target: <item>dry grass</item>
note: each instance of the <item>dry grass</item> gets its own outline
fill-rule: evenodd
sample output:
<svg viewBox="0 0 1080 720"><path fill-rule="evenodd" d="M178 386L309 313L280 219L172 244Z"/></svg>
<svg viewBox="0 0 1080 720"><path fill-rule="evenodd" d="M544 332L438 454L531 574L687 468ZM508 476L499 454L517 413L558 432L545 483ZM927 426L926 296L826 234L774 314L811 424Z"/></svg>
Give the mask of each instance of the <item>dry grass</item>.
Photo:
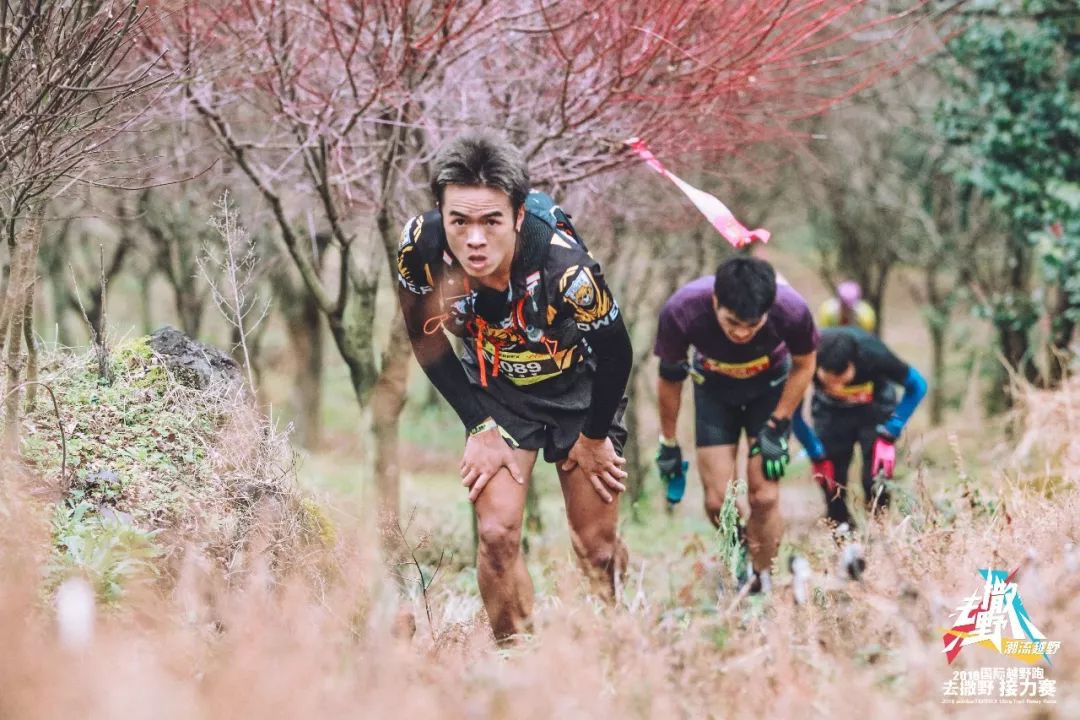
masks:
<svg viewBox="0 0 1080 720"><path fill-rule="evenodd" d="M1071 483L1080 482L1080 377L1074 377L1065 383L1061 390L1052 392L1025 386L1020 389L1024 394L1022 424L1025 430L1017 445L1014 455L1017 459L1042 461L1034 475L1049 480L1056 478Z"/></svg>
<svg viewBox="0 0 1080 720"><path fill-rule="evenodd" d="M5 553L0 627L6 640L0 668L0 714L4 717L369 717L402 716L546 718L555 717L785 717L924 717L938 714L941 683L950 676L940 651L940 631L953 604L975 587L977 567L1008 562L1034 548L1045 560L1020 580L1026 605L1045 633L1064 642L1055 673L1063 704L1048 708L1062 717L1075 716L1078 645L1072 627L1080 614L1080 581L1059 552L1062 538L1077 536L1077 502L1073 494L1056 502L1013 498L1010 523L1000 527L966 516L953 527L912 535L909 523L887 527L870 551L870 573L863 584L834 588L820 577L817 603L795 608L782 590L768 607L678 612L651 598L637 598L637 608L605 608L585 597L569 563L556 565L556 589L539 603L537 635L509 654L493 651L475 604L448 589L435 592L436 641L432 641L417 606L420 629L412 640L393 637L396 592L372 557L350 557L336 587L318 594L303 582L275 584L256 561L243 586L230 588L205 567L190 563L172 593L132 597L122 612L99 615L97 638L85 648L66 649L57 641L49 607L39 605L33 564L15 562ZM371 547L371 537L352 536L349 546ZM973 651L961 661L993 664Z"/></svg>
<svg viewBox="0 0 1080 720"><path fill-rule="evenodd" d="M1066 462L1075 444L1071 422L1080 410L1080 394L1032 395L1031 417L1039 442L1020 443L1035 471L960 477L959 483L918 475L887 519L869 529L868 570L863 583L843 583L833 572L837 549L819 532L801 547L815 569L811 604L796 607L784 582L769 602L716 602L710 566L685 548L630 547L636 558L618 607L606 607L588 596L565 550L546 554L539 562L536 634L508 652L492 647L469 569L449 570L430 587L431 628L415 584L406 582L408 601L376 555L379 539L363 528L338 527L334 582L314 585L303 565L327 562L323 552L296 561L289 572L276 571L268 540L246 542L247 551L223 568L192 548L178 564L174 583L137 586L112 610L97 612L94 639L80 646L60 642L51 598L42 602L39 576L50 532L11 481L0 499L0 600L0 718L478 717L517 718L640 717L890 717L1080 717L1080 636L1080 560L1066 545L1080 539L1080 494ZM1058 682L1058 705L947 707L940 704L942 684L952 676L941 651L941 636L952 609L978 586L977 568L1022 566L1019 591L1036 625L1063 646L1048 674ZM981 647L960 654L960 667L1007 664ZM416 536L430 531L428 554L438 549L437 517L417 519ZM402 635L402 607L411 610L418 630ZM1060 478L1052 484L1038 480L1040 472ZM253 429L240 424L238 438Z"/></svg>
<svg viewBox="0 0 1080 720"><path fill-rule="evenodd" d="M286 436L245 400L241 386L222 377L204 390L190 387L174 376L143 338L120 345L112 354L112 383L100 383L93 357L60 352L46 357L42 379L54 391L60 410L59 423L52 405L39 399L22 424L22 464L30 470L30 493L55 503L52 521L63 567L92 564L102 536L125 551L136 545L167 578L172 577L184 551L190 547L231 573L242 567L252 543L265 549L277 573L310 566L305 555L331 535L317 507L297 490L294 454ZM88 549L65 547L65 535ZM124 562L122 556L100 562Z"/></svg>

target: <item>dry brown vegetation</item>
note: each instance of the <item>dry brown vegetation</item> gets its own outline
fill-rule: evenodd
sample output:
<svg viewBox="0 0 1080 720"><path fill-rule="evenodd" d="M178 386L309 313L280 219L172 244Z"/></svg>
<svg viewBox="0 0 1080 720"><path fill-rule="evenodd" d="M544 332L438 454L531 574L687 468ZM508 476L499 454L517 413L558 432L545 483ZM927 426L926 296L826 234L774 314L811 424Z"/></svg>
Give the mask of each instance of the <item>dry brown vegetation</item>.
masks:
<svg viewBox="0 0 1080 720"><path fill-rule="evenodd" d="M338 517L335 546L295 553L284 566L273 551L273 521L258 518L228 562L177 534L157 538L173 562L147 559L148 574L125 576L122 591L96 610L93 637L85 642L66 640L50 584L41 580L55 551L48 499L32 493L52 467L43 462L17 480L9 471L0 503L0 638L0 716L7 718L98 717L210 718L275 717L924 717L942 714L941 684L952 675L941 652L941 634L955 605L978 586L977 568L1022 566L1020 586L1025 605L1042 631L1063 643L1049 676L1058 680L1058 704L1030 706L1038 717L1076 717L1080 646L1074 627L1080 616L1080 559L1069 545L1080 537L1080 502L1073 468L1080 394L1074 385L1059 394L1029 394L1029 436L1019 444L1029 470L969 476L961 456L950 478L916 475L907 482L890 517L868 531L868 570L863 583L842 582L834 572L837 549L817 527L795 536L815 570L810 603L797 607L782 576L776 595L766 603L715 597L715 542L709 537L672 547L631 547L636 556L617 607L607 607L588 596L566 548L541 553L532 560L540 591L535 634L509 650L497 650L490 640L470 572L457 557L430 579L443 543L438 514L422 513L406 529L429 587L425 602L414 566L388 567L378 558L376 533ZM224 448L256 448L266 426L220 423ZM1004 665L981 647L962 652L957 666ZM1022 709L1015 706L967 706L970 717L1014 717ZM187 528L212 514L209 505L196 503L187 508Z"/></svg>

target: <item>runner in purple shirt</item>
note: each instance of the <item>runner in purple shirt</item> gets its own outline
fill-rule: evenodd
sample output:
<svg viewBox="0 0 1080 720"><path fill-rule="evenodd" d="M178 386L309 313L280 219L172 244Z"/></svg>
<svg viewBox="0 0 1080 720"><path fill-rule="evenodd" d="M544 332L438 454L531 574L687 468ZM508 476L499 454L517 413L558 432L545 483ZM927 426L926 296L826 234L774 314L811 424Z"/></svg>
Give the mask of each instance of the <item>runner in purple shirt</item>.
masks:
<svg viewBox="0 0 1080 720"><path fill-rule="evenodd" d="M778 481L786 469L791 421L813 377L818 336L811 312L803 298L787 284L778 284L773 266L760 259L738 255L722 262L715 275L694 280L671 295L661 312L654 350L660 361L658 392L661 432L658 462L662 476L668 477L684 463L675 435L683 380L693 374L697 455L704 488L706 513L716 527L727 490L734 477L737 443L744 430L751 444L751 461L748 466L749 515L745 518L748 546L753 566L752 590L769 591L769 570L778 550L782 526L778 505Z"/></svg>

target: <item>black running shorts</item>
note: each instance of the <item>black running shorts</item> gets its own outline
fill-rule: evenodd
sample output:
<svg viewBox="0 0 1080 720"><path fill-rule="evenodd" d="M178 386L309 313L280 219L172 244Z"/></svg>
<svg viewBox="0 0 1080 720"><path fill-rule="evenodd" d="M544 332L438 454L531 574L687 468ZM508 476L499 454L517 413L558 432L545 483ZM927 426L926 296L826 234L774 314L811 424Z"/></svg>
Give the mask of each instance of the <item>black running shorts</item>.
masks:
<svg viewBox="0 0 1080 720"><path fill-rule="evenodd" d="M790 361L780 366L777 372L765 373L761 376L744 380L734 380L712 377L711 373L704 373L705 381L694 384L696 446L701 447L737 444L743 430L749 438L755 438L773 413L782 394L790 367Z"/></svg>
<svg viewBox="0 0 1080 720"><path fill-rule="evenodd" d="M591 376L582 372L573 384L561 392L553 395L523 391L506 382L490 382L487 389L476 388L476 395L482 407L513 440L518 448L542 451L545 462L553 463L564 460L579 437L587 416L592 392ZM625 396L620 403L608 434L617 452L621 457L628 435L624 417L627 401Z"/></svg>

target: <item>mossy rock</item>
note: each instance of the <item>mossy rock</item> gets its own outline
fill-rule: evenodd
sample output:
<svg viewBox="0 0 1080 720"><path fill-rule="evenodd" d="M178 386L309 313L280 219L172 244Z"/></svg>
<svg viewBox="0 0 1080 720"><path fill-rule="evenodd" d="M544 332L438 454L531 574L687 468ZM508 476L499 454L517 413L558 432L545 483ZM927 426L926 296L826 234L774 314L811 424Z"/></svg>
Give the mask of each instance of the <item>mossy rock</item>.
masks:
<svg viewBox="0 0 1080 720"><path fill-rule="evenodd" d="M229 389L236 389L243 385L242 373L239 366L229 355L218 349L194 340L172 327L166 326L156 331L149 337L148 344L151 350L164 360L165 364L181 384L198 389L204 390L214 386L224 386Z"/></svg>
<svg viewBox="0 0 1080 720"><path fill-rule="evenodd" d="M221 351L188 340L171 344L202 354L203 367L176 366L191 371L188 375L170 368L168 359L156 351L152 337L141 337L118 345L110 355L111 384L101 382L97 356L65 354L44 358L42 379L54 392L61 412L58 420L51 404L39 398L24 420L22 439L23 458L45 485L63 492L58 508L68 516L78 507L77 522L65 524L65 537L83 537L86 523L91 534L114 527L101 517L126 517L132 528L124 533L145 533L160 551L145 554L143 560L153 560L162 579L170 577L169 567L188 547L198 547L225 567L245 548L268 505L279 522L260 530L273 549L272 566L284 573L310 554L313 546L328 548L335 544L335 528L318 504L300 494L293 471L292 450L285 436L254 408L243 388L239 367ZM78 563L57 532L57 551L62 556L53 566L69 572ZM91 574L108 577L109 568L97 568Z"/></svg>

